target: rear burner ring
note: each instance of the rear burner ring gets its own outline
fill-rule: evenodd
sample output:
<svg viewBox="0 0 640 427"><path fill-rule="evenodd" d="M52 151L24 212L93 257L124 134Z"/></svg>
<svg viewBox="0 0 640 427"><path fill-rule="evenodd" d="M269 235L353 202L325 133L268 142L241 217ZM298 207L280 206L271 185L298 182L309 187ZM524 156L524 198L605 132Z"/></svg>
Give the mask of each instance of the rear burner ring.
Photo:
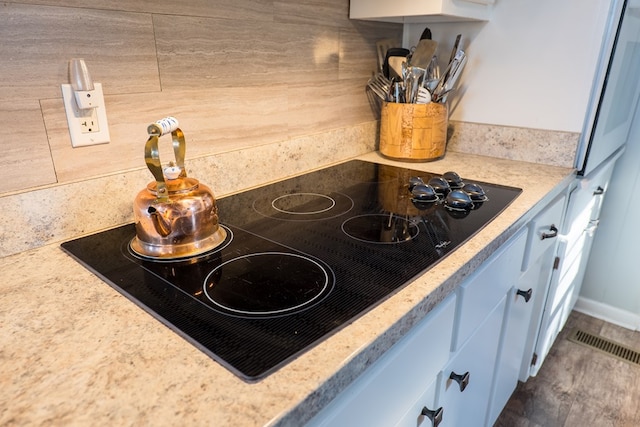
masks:
<svg viewBox="0 0 640 427"><path fill-rule="evenodd" d="M344 194L336 192L331 192L326 194L311 192L292 192L290 193L265 196L255 200L253 203L253 207L256 212L268 218L287 221L310 221L330 219L345 214L354 208L354 201L348 196Z"/></svg>
<svg viewBox="0 0 640 427"><path fill-rule="evenodd" d="M271 204L274 209L279 212L295 215L309 215L322 213L331 210L336 204L334 199L326 195L313 193L292 193L275 198ZM309 202L315 202L312 204Z"/></svg>
<svg viewBox="0 0 640 427"><path fill-rule="evenodd" d="M333 289L334 279L330 271L318 262L306 256L282 252L262 252L241 256L224 262L209 273L203 284L204 293L213 306L226 314L242 317L274 317L291 314L307 309L324 299Z"/></svg>

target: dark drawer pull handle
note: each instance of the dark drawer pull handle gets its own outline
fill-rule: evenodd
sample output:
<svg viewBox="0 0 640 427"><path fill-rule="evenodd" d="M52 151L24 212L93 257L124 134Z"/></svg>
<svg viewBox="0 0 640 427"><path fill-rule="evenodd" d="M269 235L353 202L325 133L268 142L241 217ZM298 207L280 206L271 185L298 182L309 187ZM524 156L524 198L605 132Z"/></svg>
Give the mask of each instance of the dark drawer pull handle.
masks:
<svg viewBox="0 0 640 427"><path fill-rule="evenodd" d="M460 391L463 392L469 383L470 376L469 372L467 372L463 374L456 374L455 372L451 372L449 379L456 381L459 385Z"/></svg>
<svg viewBox="0 0 640 427"><path fill-rule="evenodd" d="M543 240L547 238L553 238L557 236L558 234L558 230L555 225L551 225L549 229L550 231L550 233L542 233L541 236L541 240Z"/></svg>
<svg viewBox="0 0 640 427"><path fill-rule="evenodd" d="M432 421L433 427L438 427L442 420L443 414L443 409L442 407L438 408L435 410L431 410L424 406L420 414L428 418Z"/></svg>
<svg viewBox="0 0 640 427"><path fill-rule="evenodd" d="M604 193L604 189L600 186L598 186L596 190L593 193L593 195L602 195Z"/></svg>
<svg viewBox="0 0 640 427"><path fill-rule="evenodd" d="M531 288L525 291L523 290L517 290L517 295L522 296L525 300L526 303L528 303L532 296L532 290Z"/></svg>

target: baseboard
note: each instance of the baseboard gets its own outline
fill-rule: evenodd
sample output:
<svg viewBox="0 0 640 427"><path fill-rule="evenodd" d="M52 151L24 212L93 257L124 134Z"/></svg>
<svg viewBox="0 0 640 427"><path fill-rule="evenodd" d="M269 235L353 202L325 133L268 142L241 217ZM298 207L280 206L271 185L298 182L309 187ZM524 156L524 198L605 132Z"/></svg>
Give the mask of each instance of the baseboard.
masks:
<svg viewBox="0 0 640 427"><path fill-rule="evenodd" d="M625 328L632 330L640 330L640 315L623 310L606 304L585 298L580 295L574 307L574 310Z"/></svg>

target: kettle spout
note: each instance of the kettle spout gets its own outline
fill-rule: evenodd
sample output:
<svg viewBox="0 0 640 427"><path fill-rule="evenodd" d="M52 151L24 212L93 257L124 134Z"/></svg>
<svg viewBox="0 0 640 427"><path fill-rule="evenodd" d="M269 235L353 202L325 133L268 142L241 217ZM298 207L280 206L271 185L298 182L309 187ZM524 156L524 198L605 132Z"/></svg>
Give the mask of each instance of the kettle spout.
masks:
<svg viewBox="0 0 640 427"><path fill-rule="evenodd" d="M171 232L171 225L161 213L157 211L157 209L152 206L150 206L147 211L150 215L153 224L157 233L163 237L168 236Z"/></svg>

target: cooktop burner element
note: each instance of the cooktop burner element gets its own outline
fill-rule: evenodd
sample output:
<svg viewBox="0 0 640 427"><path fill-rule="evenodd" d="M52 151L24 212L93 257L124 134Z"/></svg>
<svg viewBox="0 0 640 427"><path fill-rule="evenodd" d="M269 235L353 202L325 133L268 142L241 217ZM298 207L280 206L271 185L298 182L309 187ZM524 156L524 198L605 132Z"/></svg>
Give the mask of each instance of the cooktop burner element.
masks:
<svg viewBox="0 0 640 427"><path fill-rule="evenodd" d="M342 215L350 211L354 206L354 202L349 196L335 192L331 192L326 194L307 192L295 192L287 194L281 194L269 195L256 199L253 204L254 210L263 216L274 219L294 221L314 221L331 218Z"/></svg>
<svg viewBox="0 0 640 427"><path fill-rule="evenodd" d="M436 191L420 192L422 200L417 200L409 189L412 177L419 177L424 184L437 175L407 169L361 161L350 161L342 164L217 200L221 223L227 232L227 240L215 250L194 258L158 261L134 255L127 246L135 235L135 226L131 224L63 243L63 249L125 296L244 380L250 382L262 379L371 309L443 259L492 220L519 195L521 190L488 183L474 183L483 189L485 198L468 210L456 211L445 208L444 197L428 200ZM457 185L467 181L448 173L444 178Z"/></svg>
<svg viewBox="0 0 640 427"><path fill-rule="evenodd" d="M418 235L419 231L418 227L409 220L390 213L389 215L375 214L362 215L351 218L345 221L342 225L343 231L349 236L355 239L371 243L394 244L409 241Z"/></svg>
<svg viewBox="0 0 640 427"><path fill-rule="evenodd" d="M262 317L283 315L298 311L320 301L333 288L333 278L321 264L305 256L283 252L248 254L225 262L213 269L204 281L204 291L208 299L225 312L233 315L244 316Z"/></svg>

